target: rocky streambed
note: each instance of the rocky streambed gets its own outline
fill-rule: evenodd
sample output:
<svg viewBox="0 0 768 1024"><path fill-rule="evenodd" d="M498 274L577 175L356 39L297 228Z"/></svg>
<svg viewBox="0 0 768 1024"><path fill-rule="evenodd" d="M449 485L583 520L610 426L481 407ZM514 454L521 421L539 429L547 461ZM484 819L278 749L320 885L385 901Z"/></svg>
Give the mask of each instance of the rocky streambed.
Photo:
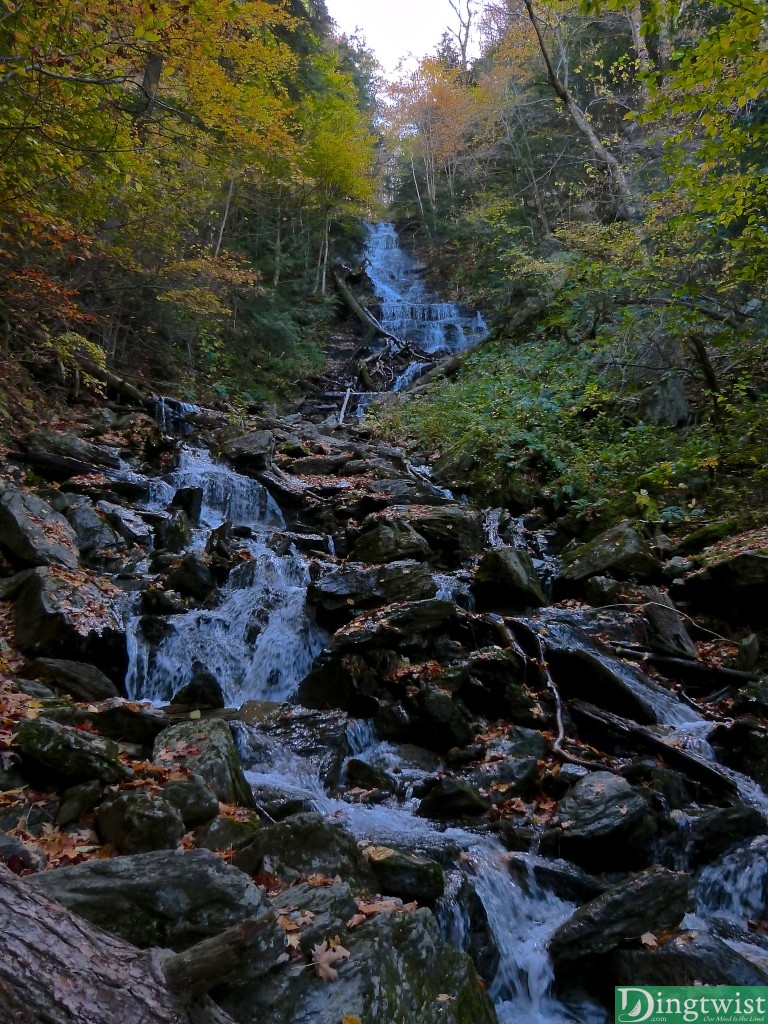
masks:
<svg viewBox="0 0 768 1024"><path fill-rule="evenodd" d="M154 979L151 1020L382 1022L602 1021L617 984L768 984L768 811L767 704L757 635L767 578L761 537L719 554L680 553L631 522L554 555L553 539L538 519L471 507L431 482L427 470L364 431L290 417L233 427L208 414L188 414L197 429L181 441L162 432L143 414L102 410L76 431L42 431L23 439L0 488L3 648L0 795L0 920L13 938L0 958L0 981L14 1022L34 1000L55 1020L131 1020L127 1008L108 1010L98 974L73 995L71 979L87 969L76 960L55 969L45 935L24 942L22 906L42 929L73 929ZM717 608L731 621L731 644L703 644L690 616ZM39 991L19 970L37 964Z"/></svg>

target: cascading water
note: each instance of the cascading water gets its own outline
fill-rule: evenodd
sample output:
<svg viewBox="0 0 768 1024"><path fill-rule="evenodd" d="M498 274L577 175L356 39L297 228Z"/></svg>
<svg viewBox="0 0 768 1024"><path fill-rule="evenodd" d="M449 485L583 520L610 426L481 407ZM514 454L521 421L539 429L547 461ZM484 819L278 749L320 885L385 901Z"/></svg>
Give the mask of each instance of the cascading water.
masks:
<svg viewBox="0 0 768 1024"><path fill-rule="evenodd" d="M249 699L286 700L309 670L327 637L306 613L305 601L308 576L306 560L299 554L278 555L267 543L274 529L284 524L280 509L262 485L213 461L207 451L184 449L177 471L155 488L151 503L156 509L169 502L177 487L200 487L204 495L200 525L191 547L203 548L208 532L226 522L249 529L253 537L242 542L250 558L231 571L215 610L200 609L173 617L162 640L155 646L142 639L140 616L129 621L129 667L125 684L129 697L166 702L202 669L212 673L220 683L227 703L235 706Z"/></svg>
<svg viewBox="0 0 768 1024"><path fill-rule="evenodd" d="M424 354L438 356L458 352L475 345L487 335L487 326L480 313L470 313L458 303L434 301L430 299L412 256L400 246L395 226L389 222L369 225L366 252L368 263L367 273L373 283L375 292L381 303L381 326L399 340L410 344ZM403 372L395 383L393 390L400 390L408 385L428 364L416 360Z"/></svg>

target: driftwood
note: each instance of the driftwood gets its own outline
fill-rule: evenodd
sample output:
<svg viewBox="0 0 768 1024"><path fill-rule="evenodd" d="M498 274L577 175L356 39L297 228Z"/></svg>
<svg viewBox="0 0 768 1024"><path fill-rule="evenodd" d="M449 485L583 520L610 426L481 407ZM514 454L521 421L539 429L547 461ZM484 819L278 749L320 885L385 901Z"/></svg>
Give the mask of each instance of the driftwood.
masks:
<svg viewBox="0 0 768 1024"><path fill-rule="evenodd" d="M106 369L100 366L83 354L77 354L76 359L78 364L83 371L97 380L105 384L131 403L149 411L154 412L156 401L153 397L145 394L133 385Z"/></svg>
<svg viewBox="0 0 768 1024"><path fill-rule="evenodd" d="M0 865L0 932L3 938L0 954L0 1024L133 1024L232 1024L231 1018L206 996L193 997L191 992L175 992L165 980L162 957L158 952L144 951L93 926L64 907L47 899Z"/></svg>
<svg viewBox="0 0 768 1024"><path fill-rule="evenodd" d="M363 344L366 345L376 337L381 336L391 340L399 348L403 348L403 343L394 335L386 331L376 319L357 299L347 283L340 269L336 266L331 272L340 295L347 306L367 329Z"/></svg>
<svg viewBox="0 0 768 1024"><path fill-rule="evenodd" d="M704 785L713 792L731 799L737 796L736 786L732 779L714 763L689 750L676 746L642 725L600 709L584 701L573 700L568 703L571 714L577 722L598 727L602 732L631 742L661 756L668 765L680 771L691 779Z"/></svg>
<svg viewBox="0 0 768 1024"><path fill-rule="evenodd" d="M670 598L655 587L642 587L645 615L652 629L651 646L654 650L667 655L697 659L698 652L683 623L683 619Z"/></svg>

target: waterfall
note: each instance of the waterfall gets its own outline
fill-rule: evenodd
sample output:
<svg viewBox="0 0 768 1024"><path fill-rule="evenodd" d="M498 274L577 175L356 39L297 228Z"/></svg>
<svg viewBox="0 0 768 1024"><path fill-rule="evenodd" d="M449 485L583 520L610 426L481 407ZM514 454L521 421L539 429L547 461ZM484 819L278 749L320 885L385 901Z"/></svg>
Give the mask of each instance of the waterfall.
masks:
<svg viewBox="0 0 768 1024"><path fill-rule="evenodd" d="M375 292L381 303L381 323L384 329L400 340L411 344L423 353L439 356L461 351L478 343L487 335L487 326L480 313L470 313L456 303L431 300L413 257L400 246L395 226L390 223L377 223L368 227L368 240L366 250L368 265L367 273L373 283ZM396 381L394 390L401 390L419 372L414 362ZM420 363L422 368L430 364Z"/></svg>

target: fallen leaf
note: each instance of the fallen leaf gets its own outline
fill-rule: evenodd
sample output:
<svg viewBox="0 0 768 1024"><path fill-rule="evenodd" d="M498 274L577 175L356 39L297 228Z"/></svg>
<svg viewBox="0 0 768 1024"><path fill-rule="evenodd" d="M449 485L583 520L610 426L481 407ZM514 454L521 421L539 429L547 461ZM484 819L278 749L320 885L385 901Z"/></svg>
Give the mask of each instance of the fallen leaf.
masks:
<svg viewBox="0 0 768 1024"><path fill-rule="evenodd" d="M658 941L656 935L650 932L646 932L641 935L640 940L644 947L651 949L658 947Z"/></svg>
<svg viewBox="0 0 768 1024"><path fill-rule="evenodd" d="M332 947L326 939L323 943L315 945L312 950L312 957L315 974L322 980L329 982L338 979L338 972L332 965L350 957L350 952L340 945Z"/></svg>

